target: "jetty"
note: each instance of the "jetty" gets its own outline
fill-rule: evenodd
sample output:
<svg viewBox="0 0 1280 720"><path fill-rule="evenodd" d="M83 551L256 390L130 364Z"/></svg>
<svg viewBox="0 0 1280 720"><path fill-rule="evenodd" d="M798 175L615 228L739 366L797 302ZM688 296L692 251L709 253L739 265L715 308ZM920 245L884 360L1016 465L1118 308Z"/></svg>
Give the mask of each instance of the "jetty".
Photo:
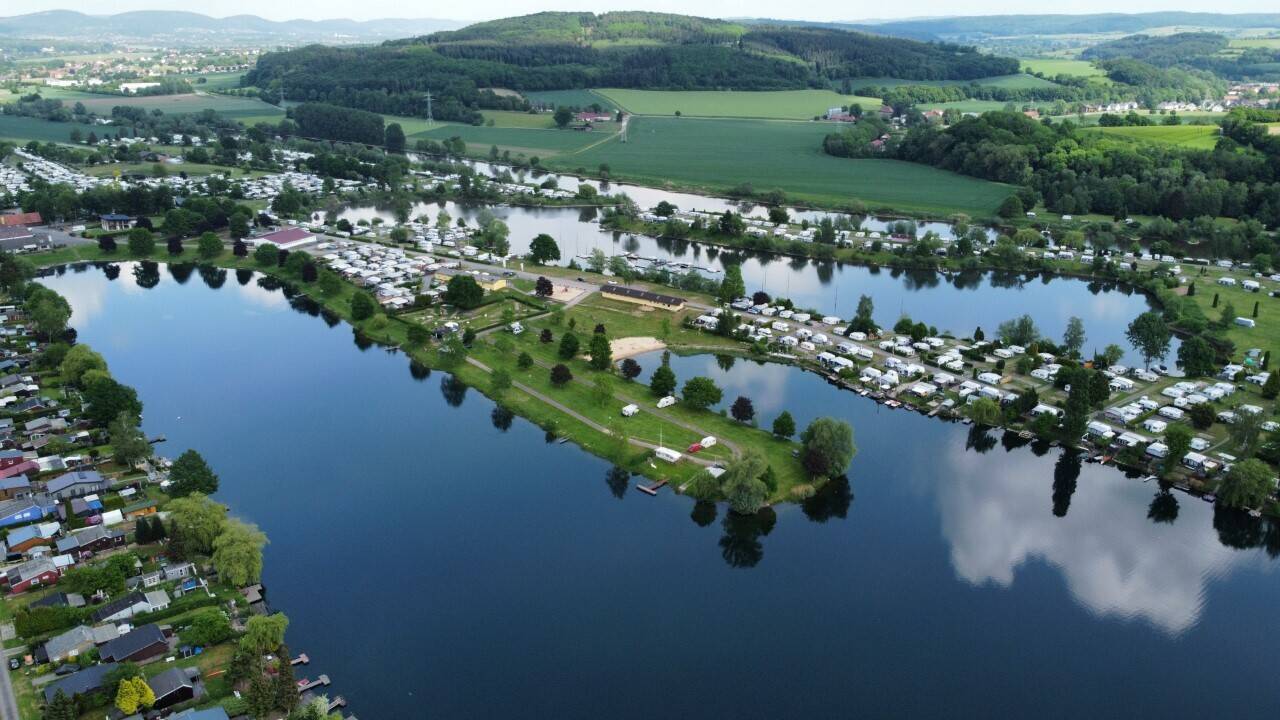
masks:
<svg viewBox="0 0 1280 720"><path fill-rule="evenodd" d="M309 657L305 653L301 653L296 657L290 660L290 665L292 666L305 665L309 664Z"/></svg>
<svg viewBox="0 0 1280 720"><path fill-rule="evenodd" d="M651 496L656 496L659 489L667 485L668 481L664 479L650 485L637 484L637 489Z"/></svg>
<svg viewBox="0 0 1280 720"><path fill-rule="evenodd" d="M328 675L322 674L315 680L302 679L298 681L298 692L301 694L318 687L331 685Z"/></svg>

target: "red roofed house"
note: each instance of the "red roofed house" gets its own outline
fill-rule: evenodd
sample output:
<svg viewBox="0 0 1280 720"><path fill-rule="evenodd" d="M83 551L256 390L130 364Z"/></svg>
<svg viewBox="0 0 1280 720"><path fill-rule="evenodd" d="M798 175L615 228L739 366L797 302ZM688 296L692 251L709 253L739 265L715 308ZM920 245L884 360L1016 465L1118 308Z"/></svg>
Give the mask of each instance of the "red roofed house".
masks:
<svg viewBox="0 0 1280 720"><path fill-rule="evenodd" d="M274 245L280 249L289 250L313 242L317 239L316 235L302 228L285 228L250 239L256 245L265 243Z"/></svg>
<svg viewBox="0 0 1280 720"><path fill-rule="evenodd" d="M42 216L37 212L29 212L11 211L0 214L0 227L9 226L18 226L39 225L43 224Z"/></svg>
<svg viewBox="0 0 1280 720"><path fill-rule="evenodd" d="M591 123L594 122L607 122L613 119L613 116L607 112L584 111L576 114L576 119L581 122Z"/></svg>

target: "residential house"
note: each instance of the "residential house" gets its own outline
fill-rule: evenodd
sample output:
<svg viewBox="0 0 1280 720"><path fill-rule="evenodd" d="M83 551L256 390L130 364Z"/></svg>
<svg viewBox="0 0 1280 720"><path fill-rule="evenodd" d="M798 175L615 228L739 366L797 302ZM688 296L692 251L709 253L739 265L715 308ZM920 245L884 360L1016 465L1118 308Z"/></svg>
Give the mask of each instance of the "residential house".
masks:
<svg viewBox="0 0 1280 720"><path fill-rule="evenodd" d="M155 514L158 510L158 505L155 501L147 500L143 500L122 508L122 512L125 520L134 520L147 515Z"/></svg>
<svg viewBox="0 0 1280 720"><path fill-rule="evenodd" d="M195 564L188 562L167 566L163 569L165 581L173 581L194 576L196 573Z"/></svg>
<svg viewBox="0 0 1280 720"><path fill-rule="evenodd" d="M62 475L49 481L46 486L46 491L51 495L59 500L82 496L107 490L110 484L98 471L74 471Z"/></svg>
<svg viewBox="0 0 1280 720"><path fill-rule="evenodd" d="M126 533L122 530L115 530L99 525L73 533L57 541L56 548L59 554L64 553L79 556L85 553L97 553L114 548L125 546L127 542Z"/></svg>
<svg viewBox="0 0 1280 720"><path fill-rule="evenodd" d="M31 602L28 606L29 608L48 607L69 607L76 608L85 606L85 600L83 596L75 593L54 592L48 594L41 598Z"/></svg>
<svg viewBox="0 0 1280 720"><path fill-rule="evenodd" d="M25 474L17 474L7 477L0 477L0 500L21 499L31 494L32 488L30 481ZM35 462L25 461L21 465L39 466ZM16 468L21 466L15 464Z"/></svg>
<svg viewBox="0 0 1280 720"><path fill-rule="evenodd" d="M44 686L43 692L46 703L51 702L59 691L71 698L100 690L103 686L104 680L118 665L113 662L105 662L87 668L52 682Z"/></svg>
<svg viewBox="0 0 1280 720"><path fill-rule="evenodd" d="M21 593L33 588L56 583L61 575L61 570L52 558L42 557L31 560L9 569L4 576L11 593Z"/></svg>
<svg viewBox="0 0 1280 720"><path fill-rule="evenodd" d="M46 535L44 529L48 525L53 525L56 533L57 523L31 525L17 528L10 532L4 542L7 556L19 556L38 546L49 546L52 542L52 535Z"/></svg>
<svg viewBox="0 0 1280 720"><path fill-rule="evenodd" d="M50 638L36 653L37 660L43 663L57 663L69 658L73 658L95 646L92 630L88 626L80 625L65 632Z"/></svg>
<svg viewBox="0 0 1280 720"><path fill-rule="evenodd" d="M147 681L155 696L155 702L152 709L162 709L197 698L197 685L198 669L173 667L151 678Z"/></svg>
<svg viewBox="0 0 1280 720"><path fill-rule="evenodd" d="M47 495L39 494L34 494L30 496L8 501L0 502L0 527L6 527L23 524L41 519L55 513L57 509L57 503Z"/></svg>
<svg viewBox="0 0 1280 720"><path fill-rule="evenodd" d="M170 603L170 598L167 592L162 589L145 592L144 596L152 612L168 609Z"/></svg>
<svg viewBox="0 0 1280 720"><path fill-rule="evenodd" d="M120 598L102 605L91 614L91 618L95 623L112 622L128 619L139 613L150 611L150 606L145 597L137 591L128 593Z"/></svg>
<svg viewBox="0 0 1280 720"><path fill-rule="evenodd" d="M141 662L163 654L169 650L168 642L164 635L156 624L148 624L137 628L103 645L98 652L103 662Z"/></svg>

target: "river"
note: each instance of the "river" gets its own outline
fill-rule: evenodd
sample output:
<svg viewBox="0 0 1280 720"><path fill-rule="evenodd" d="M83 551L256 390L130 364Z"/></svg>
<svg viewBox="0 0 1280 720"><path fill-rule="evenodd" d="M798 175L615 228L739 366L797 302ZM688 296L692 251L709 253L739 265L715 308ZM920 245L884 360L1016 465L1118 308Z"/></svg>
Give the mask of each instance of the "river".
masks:
<svg viewBox="0 0 1280 720"><path fill-rule="evenodd" d="M748 394L765 422L785 407L802 423L817 415L841 416L854 426L859 450L847 478L812 500L747 519L665 492L651 499L574 445L547 444L540 428L495 412L492 402L441 373L412 372L404 355L354 344L352 330L244 274L122 265L116 279L91 266L44 279L71 301L80 338L103 353L118 379L139 388L148 433L166 433L165 455L197 447L222 477L217 498L268 533L264 579L272 604L290 616L289 644L313 658L310 673L326 672L360 717L552 717L556 718L946 716L1130 717L1134 715L1271 717L1280 700L1271 650L1280 638L1277 528L1073 459L1054 450L880 406L795 369L739 360L727 372L711 357L674 358L679 376L717 372L729 398Z"/></svg>

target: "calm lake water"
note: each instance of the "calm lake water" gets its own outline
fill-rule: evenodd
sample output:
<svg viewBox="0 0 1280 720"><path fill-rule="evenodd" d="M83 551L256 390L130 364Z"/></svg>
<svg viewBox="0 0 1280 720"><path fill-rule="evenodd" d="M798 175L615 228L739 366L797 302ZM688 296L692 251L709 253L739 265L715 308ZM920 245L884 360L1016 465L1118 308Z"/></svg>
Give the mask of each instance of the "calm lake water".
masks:
<svg viewBox="0 0 1280 720"><path fill-rule="evenodd" d="M570 445L547 444L541 429L494 413L494 404L441 373L413 373L405 356L355 344L349 326L328 322L252 277L122 264L114 280L98 268L72 269L44 281L70 299L81 339L105 354L114 374L142 394L146 431L168 435L163 454L198 448L222 477L218 499L268 532L265 580L273 606L290 615L289 643L314 659L309 674L327 673L361 718L555 718L947 716L992 717L1273 716L1280 699L1272 651L1280 637L1279 530L1209 505L1050 450L877 405L794 369L739 361L724 371L713 357L673 358L679 377L714 372L729 396L749 395L765 423L787 408L803 423L820 414L842 417L854 425L859 451L846 480L808 503L742 519L665 492L652 499L610 473L610 466ZM646 378L658 358L645 357Z"/></svg>
<svg viewBox="0 0 1280 720"><path fill-rule="evenodd" d="M876 321L889 328L903 315L966 338L980 325L990 338L999 323L1025 313L1033 314L1043 334L1060 342L1070 316L1082 317L1087 332L1086 355L1115 342L1125 348L1129 364L1140 364L1141 358L1133 353L1123 334L1129 322L1152 306L1146 296L1097 282L1020 273L972 272L948 276L934 272L876 268L750 252L732 251L691 242L662 240L604 230L592 222L594 209L499 207L490 210L509 225L512 253L525 254L533 237L543 232L557 238L565 266L573 256L586 256L596 247L609 254L634 253L722 271L726 258L740 264L749 294L762 289L774 296L791 298L797 305L848 319L854 315L860 295L868 295L874 300ZM392 223L392 213L370 206L349 208L339 215L353 222L380 217ZM482 206L443 205L452 218L464 217L473 226ZM419 203L411 217L427 216L433 221L442 205ZM1176 355L1176 338L1165 359L1170 362Z"/></svg>

